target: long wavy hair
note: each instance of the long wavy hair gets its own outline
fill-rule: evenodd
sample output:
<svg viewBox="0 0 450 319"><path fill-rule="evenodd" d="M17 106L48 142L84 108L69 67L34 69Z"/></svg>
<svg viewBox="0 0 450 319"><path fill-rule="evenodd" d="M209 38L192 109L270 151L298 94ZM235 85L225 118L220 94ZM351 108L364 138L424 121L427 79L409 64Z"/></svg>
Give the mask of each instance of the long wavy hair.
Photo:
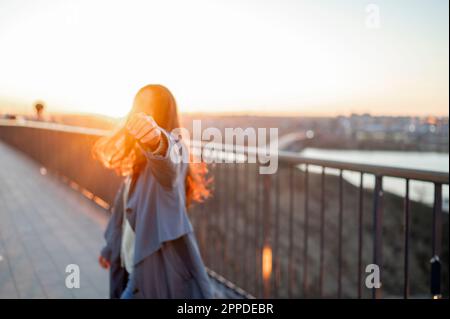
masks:
<svg viewBox="0 0 450 319"><path fill-rule="evenodd" d="M142 112L153 117L158 126L170 133L173 129L180 128L180 123L177 106L175 99L169 90L165 87L161 85L147 85L139 90L135 97L133 106L127 117L125 124L120 126L111 135L100 138L94 145L92 150L94 158L98 160L108 169L113 169L119 176L137 176L147 163L146 159L135 139L127 133L125 126L132 115ZM185 181L186 195L186 205L188 206L194 202L203 202L210 194L209 186L212 181L207 175L208 171L205 163L191 163L189 165Z"/></svg>

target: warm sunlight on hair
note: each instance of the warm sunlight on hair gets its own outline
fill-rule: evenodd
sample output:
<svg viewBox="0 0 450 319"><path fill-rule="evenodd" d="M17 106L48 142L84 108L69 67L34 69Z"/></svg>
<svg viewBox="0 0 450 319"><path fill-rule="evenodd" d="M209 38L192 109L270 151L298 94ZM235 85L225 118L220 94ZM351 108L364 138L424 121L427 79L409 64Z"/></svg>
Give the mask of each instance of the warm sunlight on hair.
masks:
<svg viewBox="0 0 450 319"><path fill-rule="evenodd" d="M180 126L179 114L175 98L167 88L158 84L151 84L143 87L138 91L134 99L133 106L128 115L127 122L123 123L110 135L98 139L95 144L92 150L93 157L100 161L106 168L114 170L120 176L137 175L142 171L147 164L142 148L127 130L126 125L133 116L143 114L152 118L159 127L169 133ZM186 195L186 203L188 207L193 202L201 202L210 196L209 186L212 180L206 177L208 170L205 163L190 163L185 181Z"/></svg>

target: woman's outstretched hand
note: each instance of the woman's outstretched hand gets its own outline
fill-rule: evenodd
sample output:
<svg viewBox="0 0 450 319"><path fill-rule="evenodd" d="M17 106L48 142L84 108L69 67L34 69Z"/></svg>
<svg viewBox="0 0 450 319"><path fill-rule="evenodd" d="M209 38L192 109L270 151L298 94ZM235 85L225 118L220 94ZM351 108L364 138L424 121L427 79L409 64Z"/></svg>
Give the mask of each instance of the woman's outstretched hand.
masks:
<svg viewBox="0 0 450 319"><path fill-rule="evenodd" d="M152 117L143 113L137 113L132 116L128 122L126 126L127 131L142 144L152 149L157 147L159 145L161 138L161 132L158 126Z"/></svg>
<svg viewBox="0 0 450 319"><path fill-rule="evenodd" d="M105 269L109 269L110 265L110 262L102 256L100 255L98 259L98 261L101 267Z"/></svg>

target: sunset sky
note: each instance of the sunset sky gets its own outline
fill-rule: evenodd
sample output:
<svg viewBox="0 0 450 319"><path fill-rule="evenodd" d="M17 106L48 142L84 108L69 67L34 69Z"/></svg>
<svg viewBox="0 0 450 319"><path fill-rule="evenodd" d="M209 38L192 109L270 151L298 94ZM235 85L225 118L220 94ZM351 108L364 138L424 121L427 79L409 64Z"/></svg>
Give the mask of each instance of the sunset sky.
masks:
<svg viewBox="0 0 450 319"><path fill-rule="evenodd" d="M11 111L11 105L3 101L19 101L27 105L38 99L45 101L50 111L87 112L117 116L124 115L130 107L133 95L142 86L149 83L162 83L172 90L183 112L293 113L315 115L330 115L369 112L373 114L448 115L449 91L448 0L387 0L383 1L339 0L259 0L122 1L64 0L0 0L0 111ZM366 6L370 3L376 4L380 11L379 28L368 28Z"/></svg>

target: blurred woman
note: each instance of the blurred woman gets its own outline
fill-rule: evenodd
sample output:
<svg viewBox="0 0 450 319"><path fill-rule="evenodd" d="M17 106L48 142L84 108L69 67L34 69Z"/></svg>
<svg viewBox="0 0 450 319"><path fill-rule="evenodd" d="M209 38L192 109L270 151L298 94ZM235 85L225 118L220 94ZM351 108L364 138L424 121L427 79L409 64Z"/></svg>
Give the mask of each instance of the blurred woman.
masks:
<svg viewBox="0 0 450 319"><path fill-rule="evenodd" d="M187 147L170 132L180 127L177 107L174 97L168 89L160 85L148 85L138 91L125 125L113 134L98 140L93 149L94 156L106 167L114 170L125 179L118 192L112 208L112 215L105 233L106 245L101 251L99 262L102 267L110 269L110 298L212 298L212 290L208 276L201 258L191 224L187 215L187 206L194 201L201 201L208 196L208 182L205 178L206 170L203 166L189 164L181 158L189 158Z"/></svg>

